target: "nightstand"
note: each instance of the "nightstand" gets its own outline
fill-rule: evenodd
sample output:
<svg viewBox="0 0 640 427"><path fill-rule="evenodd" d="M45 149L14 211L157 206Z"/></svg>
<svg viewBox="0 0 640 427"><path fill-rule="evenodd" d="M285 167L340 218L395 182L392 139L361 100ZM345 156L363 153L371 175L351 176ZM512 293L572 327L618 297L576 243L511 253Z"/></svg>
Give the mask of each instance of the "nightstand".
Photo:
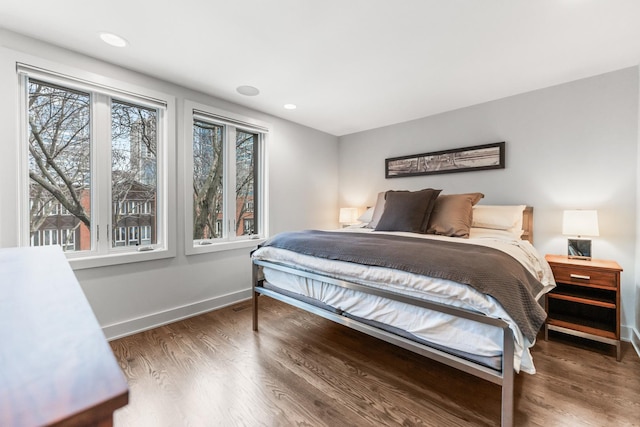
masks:
<svg viewBox="0 0 640 427"><path fill-rule="evenodd" d="M617 262L593 259L588 261L582 260L570 259L566 256L554 255L546 255L546 259L552 269L557 286L545 296L545 304L548 317L545 324L545 340L548 340L548 331L552 330L617 346L616 347L617 360L620 361L620 274L622 269Z"/></svg>

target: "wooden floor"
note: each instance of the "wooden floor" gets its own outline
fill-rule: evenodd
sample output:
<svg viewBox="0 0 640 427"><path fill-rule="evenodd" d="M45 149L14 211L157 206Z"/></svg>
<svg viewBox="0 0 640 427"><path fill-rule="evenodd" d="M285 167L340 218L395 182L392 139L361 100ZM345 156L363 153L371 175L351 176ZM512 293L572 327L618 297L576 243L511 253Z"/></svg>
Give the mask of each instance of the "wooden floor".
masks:
<svg viewBox="0 0 640 427"><path fill-rule="evenodd" d="M266 297L260 297L260 332L251 331L251 309L249 303L243 303L114 341L110 343L128 380L130 388L130 404L115 413L115 426L315 426L418 425L435 426L500 425L500 390L497 386ZM629 343L623 343L622 362L616 362L613 350L606 345L591 349L582 341L567 341L562 335L553 335L548 343L540 339L533 350L537 375L520 374L516 376L515 416L516 426L613 426L640 425L640 360Z"/></svg>

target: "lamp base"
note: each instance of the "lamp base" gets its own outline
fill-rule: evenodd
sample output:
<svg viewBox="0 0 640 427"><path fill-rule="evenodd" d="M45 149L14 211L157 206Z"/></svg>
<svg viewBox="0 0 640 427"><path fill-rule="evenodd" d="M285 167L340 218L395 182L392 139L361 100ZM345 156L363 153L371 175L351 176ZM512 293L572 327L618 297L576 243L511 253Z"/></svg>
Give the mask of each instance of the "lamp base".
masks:
<svg viewBox="0 0 640 427"><path fill-rule="evenodd" d="M568 258L570 259L591 260L591 240L587 239L568 239Z"/></svg>

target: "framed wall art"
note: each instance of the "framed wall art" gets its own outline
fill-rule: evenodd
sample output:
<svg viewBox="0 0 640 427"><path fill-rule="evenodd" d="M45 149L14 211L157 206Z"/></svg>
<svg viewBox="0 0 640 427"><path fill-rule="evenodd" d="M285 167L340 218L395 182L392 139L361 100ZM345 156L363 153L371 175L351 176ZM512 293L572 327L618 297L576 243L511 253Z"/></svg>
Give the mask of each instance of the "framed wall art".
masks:
<svg viewBox="0 0 640 427"><path fill-rule="evenodd" d="M447 173L472 171L505 168L505 142L494 143L460 148L385 159L385 178L392 178Z"/></svg>

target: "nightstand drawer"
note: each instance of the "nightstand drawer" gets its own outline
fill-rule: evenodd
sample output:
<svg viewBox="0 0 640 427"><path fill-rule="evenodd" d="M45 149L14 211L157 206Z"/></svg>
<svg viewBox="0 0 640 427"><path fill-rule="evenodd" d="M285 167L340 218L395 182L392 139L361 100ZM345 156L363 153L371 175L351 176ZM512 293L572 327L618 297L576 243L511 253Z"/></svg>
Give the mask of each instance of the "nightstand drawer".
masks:
<svg viewBox="0 0 640 427"><path fill-rule="evenodd" d="M579 285L589 285L604 286L613 288L617 288L617 273L613 272L599 271L576 267L554 266L553 271L556 282L565 283L569 283Z"/></svg>

